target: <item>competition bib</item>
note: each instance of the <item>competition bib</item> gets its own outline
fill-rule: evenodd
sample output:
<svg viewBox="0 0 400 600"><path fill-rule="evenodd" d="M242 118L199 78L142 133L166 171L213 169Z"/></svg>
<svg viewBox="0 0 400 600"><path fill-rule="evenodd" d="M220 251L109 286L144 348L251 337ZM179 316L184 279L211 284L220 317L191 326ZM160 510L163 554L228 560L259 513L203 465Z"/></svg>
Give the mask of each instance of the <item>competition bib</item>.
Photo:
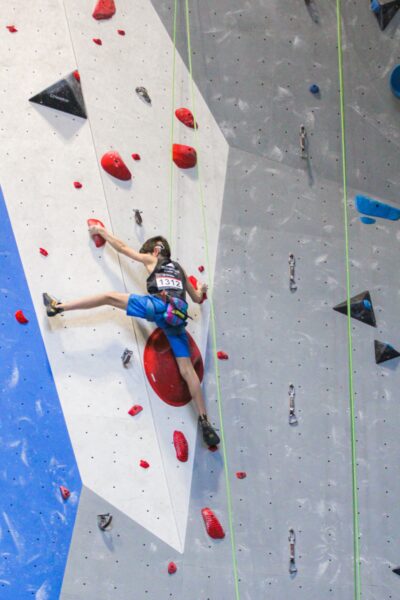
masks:
<svg viewBox="0 0 400 600"><path fill-rule="evenodd" d="M157 274L156 275L156 281L157 287L159 290L168 289L177 289L182 290L183 286L182 281L176 278L172 277L166 277L165 275Z"/></svg>

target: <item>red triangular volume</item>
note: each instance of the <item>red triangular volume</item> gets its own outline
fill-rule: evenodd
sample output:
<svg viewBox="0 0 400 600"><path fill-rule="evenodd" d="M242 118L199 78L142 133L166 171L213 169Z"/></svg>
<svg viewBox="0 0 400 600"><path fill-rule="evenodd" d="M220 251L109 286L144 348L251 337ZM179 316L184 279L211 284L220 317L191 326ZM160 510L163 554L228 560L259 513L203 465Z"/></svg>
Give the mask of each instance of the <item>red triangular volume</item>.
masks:
<svg viewBox="0 0 400 600"><path fill-rule="evenodd" d="M98 234L94 234L92 237L95 244L97 248L101 247L101 246L105 245L106 241L102 236ZM88 219L87 222L88 226L97 225L99 225L104 228L104 224L100 221L96 219Z"/></svg>
<svg viewBox="0 0 400 600"><path fill-rule="evenodd" d="M60 492L63 499L66 500L70 497L70 492L66 487L62 486L60 486Z"/></svg>
<svg viewBox="0 0 400 600"><path fill-rule="evenodd" d="M197 157L196 150L192 147L184 145L178 144L173 144L173 160L178 167L185 169L191 168L195 166L197 162Z"/></svg>
<svg viewBox="0 0 400 600"><path fill-rule="evenodd" d="M97 20L109 19L115 14L116 8L114 0L98 0L92 14L93 18Z"/></svg>
<svg viewBox="0 0 400 600"><path fill-rule="evenodd" d="M173 437L173 441L176 453L177 459L181 462L186 462L188 459L188 443L184 434L180 431L174 431Z"/></svg>
<svg viewBox="0 0 400 600"><path fill-rule="evenodd" d="M209 536L214 539L221 539L225 537L225 533L218 519L210 508L205 508L201 510L203 519Z"/></svg>
<svg viewBox="0 0 400 600"><path fill-rule="evenodd" d="M179 120L188 127L193 128L195 127L194 117L192 113L189 109L185 108L178 108L180 109L176 109L175 114L178 119ZM196 123L196 128L197 130L198 126Z"/></svg>
<svg viewBox="0 0 400 600"><path fill-rule="evenodd" d="M104 154L101 160L101 164L104 170L111 175L116 178L120 180L126 181L131 179L132 177L131 173L121 157L117 151L111 151Z"/></svg>

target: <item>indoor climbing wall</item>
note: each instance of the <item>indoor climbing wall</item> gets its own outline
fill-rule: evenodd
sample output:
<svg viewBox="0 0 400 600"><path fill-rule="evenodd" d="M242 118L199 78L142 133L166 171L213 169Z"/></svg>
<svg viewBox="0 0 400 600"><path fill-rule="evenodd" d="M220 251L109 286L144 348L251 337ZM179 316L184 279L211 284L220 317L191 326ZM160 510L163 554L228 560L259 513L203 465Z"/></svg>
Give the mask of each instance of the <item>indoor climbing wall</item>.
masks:
<svg viewBox="0 0 400 600"><path fill-rule="evenodd" d="M2 329L0 374L5 418L2 428L2 534L1 599L131 600L257 600L275 598L358 600L362 596L368 600L396 598L398 584L396 544L398 509L396 399L398 358L382 364L375 363L374 340L400 347L395 330L398 299L396 268L399 238L395 221L381 218L370 224L362 223L353 198L363 195L396 207L398 190L399 101L391 93L387 78L399 59L399 13L382 32L366 1L216 2L175 3L170 0L115 0L116 11L93 19L94 0L54 0L26 10L26 3L17 0L3 10L4 28L0 28L1 94L0 200ZM42 291L64 300L109 290L145 293L145 270L107 246L96 248L87 231L87 218L100 219L115 234L137 250L147 238L160 233L170 239L174 256L189 274L210 283L209 301L190 307L189 331L203 356L205 401L222 440L217 451L210 452L197 433L196 413L190 403L177 406L155 393L156 377L144 371L143 354L154 325L129 319L111 306L47 319L42 304ZM347 318L331 308L368 289L378 328L351 319L353 367L349 386ZM195 147L198 167L183 170L171 161L171 143ZM118 152L132 176L123 182L100 167L107 152ZM200 511L211 507L225 531L224 539L209 538ZM74 93L75 115L64 111L59 87L47 89L65 77ZM175 430L183 431L189 443L188 462L177 461L172 439ZM199 129L188 128L173 115L180 106L192 110ZM343 29L343 69L338 62L338 10ZM101 531L97 515L112 514L112 525ZM343 195L349 206L349 237L345 235ZM177 377L167 366L159 375L167 383ZM127 347L134 355L125 369L120 358ZM346 288L346 242L349 250L350 290ZM159 364L166 364L165 350L154 347ZM349 414L349 397L354 387L355 416ZM40 93L51 106L28 100ZM347 179L343 181L343 131ZM150 103L134 90L145 87ZM108 0L98 4L108 10L114 3ZM227 360L216 360L216 351L225 353ZM167 572L172 561L178 571Z"/></svg>

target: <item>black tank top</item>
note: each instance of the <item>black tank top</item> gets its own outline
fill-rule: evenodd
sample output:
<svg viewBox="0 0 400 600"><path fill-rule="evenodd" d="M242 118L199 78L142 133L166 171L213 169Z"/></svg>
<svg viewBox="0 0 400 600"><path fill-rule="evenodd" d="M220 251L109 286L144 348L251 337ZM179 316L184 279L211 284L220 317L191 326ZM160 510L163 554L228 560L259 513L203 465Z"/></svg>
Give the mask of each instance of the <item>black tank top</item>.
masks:
<svg viewBox="0 0 400 600"><path fill-rule="evenodd" d="M165 257L161 257L152 273L151 273L147 279L147 290L149 294L156 295L164 291L170 295L186 301L186 278L183 269L177 262Z"/></svg>

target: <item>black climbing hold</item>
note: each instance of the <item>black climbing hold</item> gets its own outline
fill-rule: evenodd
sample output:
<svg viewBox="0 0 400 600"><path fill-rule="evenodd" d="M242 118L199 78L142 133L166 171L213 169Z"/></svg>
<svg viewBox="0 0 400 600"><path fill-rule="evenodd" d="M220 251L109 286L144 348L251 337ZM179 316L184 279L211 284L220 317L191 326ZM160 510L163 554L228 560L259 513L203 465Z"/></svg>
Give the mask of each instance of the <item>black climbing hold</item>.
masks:
<svg viewBox="0 0 400 600"><path fill-rule="evenodd" d="M380 29L383 31L398 12L400 8L400 0L384 1L386 0L371 0L370 8L375 15L378 21Z"/></svg>
<svg viewBox="0 0 400 600"><path fill-rule="evenodd" d="M97 515L97 520L98 526L102 531L106 531L111 528L112 516L110 513L104 513L106 514L101 514Z"/></svg>
<svg viewBox="0 0 400 600"><path fill-rule="evenodd" d="M376 321L372 304L370 294L367 290L357 295L350 299L351 317L371 326L376 327ZM343 314L347 315L347 300L333 307L333 309Z"/></svg>
<svg viewBox="0 0 400 600"><path fill-rule="evenodd" d="M386 343L381 342L377 340L374 340L375 351L375 355L376 365L386 361L399 357L400 353L396 350L390 345Z"/></svg>
<svg viewBox="0 0 400 600"><path fill-rule="evenodd" d="M36 103L48 107L86 119L87 115L80 82L77 79L73 72L70 75L47 88L38 94L30 98L30 102Z"/></svg>
<svg viewBox="0 0 400 600"><path fill-rule="evenodd" d="M391 570L393 571L391 572L395 573L395 574L400 576L400 567L398 567Z"/></svg>

